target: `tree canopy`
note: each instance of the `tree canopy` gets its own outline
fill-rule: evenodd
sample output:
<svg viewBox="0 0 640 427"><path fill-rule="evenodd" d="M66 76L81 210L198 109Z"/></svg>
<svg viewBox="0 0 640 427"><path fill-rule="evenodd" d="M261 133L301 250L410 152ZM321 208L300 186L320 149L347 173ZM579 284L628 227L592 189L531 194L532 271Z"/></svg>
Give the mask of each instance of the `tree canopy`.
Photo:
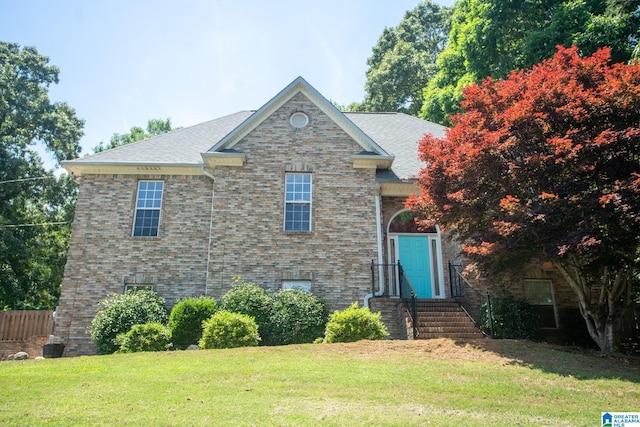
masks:
<svg viewBox="0 0 640 427"><path fill-rule="evenodd" d="M365 86L366 94L363 108L367 111L398 111L417 116L423 104L422 90L436 72L436 59L444 47L449 30L449 18L451 9L437 5L429 0L425 0L412 10L408 11L396 28L385 28L367 62L369 67Z"/></svg>
<svg viewBox="0 0 640 427"><path fill-rule="evenodd" d="M132 127L129 133L123 134L114 133L111 138L108 144L101 142L93 148L94 153L96 153L128 144L155 136L169 132L176 129L172 127L170 118L165 119L148 119L146 131L140 127L136 126Z"/></svg>
<svg viewBox="0 0 640 427"><path fill-rule="evenodd" d="M421 117L443 124L448 124L449 116L460 111L462 88L472 83L478 83L485 77L504 78L513 70L527 68L554 54L557 44L567 47L577 45L583 54L588 55L605 46L611 47L612 59L616 62L627 62L631 57L640 35L640 0L546 0L524 1L488 0L459 0L455 6L447 46L437 58L437 73L426 86Z"/></svg>
<svg viewBox="0 0 640 427"><path fill-rule="evenodd" d="M514 271L533 259L553 263L576 293L590 334L603 352L610 352L616 343L621 318L631 303L631 289L638 271L640 239L640 64L609 64L611 49L604 48L585 58L575 48L559 48L555 56L528 70L512 73L504 80L485 79L480 85L472 85L464 90L463 113L452 118L454 125L443 140L427 136L420 142L420 156L429 166L420 173L419 182L422 192L407 202L428 225L438 223L453 231L463 243L463 251L488 272Z"/></svg>
<svg viewBox="0 0 640 427"><path fill-rule="evenodd" d="M32 47L21 48L18 44L0 42L0 308L52 308L56 304L62 279L74 209L76 186L67 175L56 176L52 171L46 170L36 148L42 147L51 154L56 162L76 158L80 150L79 141L82 135L83 121L77 118L74 110L65 103L52 102L48 95L49 85L58 83L59 70Z"/></svg>

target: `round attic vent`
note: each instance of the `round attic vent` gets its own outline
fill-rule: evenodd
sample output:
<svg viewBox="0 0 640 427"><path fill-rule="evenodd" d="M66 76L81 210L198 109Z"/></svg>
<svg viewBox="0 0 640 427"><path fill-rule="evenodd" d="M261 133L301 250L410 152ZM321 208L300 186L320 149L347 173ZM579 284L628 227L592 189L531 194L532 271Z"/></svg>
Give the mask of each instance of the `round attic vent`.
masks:
<svg viewBox="0 0 640 427"><path fill-rule="evenodd" d="M309 122L309 119L307 115L301 112L297 112L293 114L292 114L290 118L290 122L292 126L299 129L303 128L307 126Z"/></svg>

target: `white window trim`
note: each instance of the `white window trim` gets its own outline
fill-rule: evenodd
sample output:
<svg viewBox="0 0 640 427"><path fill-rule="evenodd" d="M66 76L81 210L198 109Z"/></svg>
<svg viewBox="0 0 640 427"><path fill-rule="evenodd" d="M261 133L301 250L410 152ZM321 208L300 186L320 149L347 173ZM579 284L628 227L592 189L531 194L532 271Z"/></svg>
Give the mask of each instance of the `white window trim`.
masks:
<svg viewBox="0 0 640 427"><path fill-rule="evenodd" d="M309 118L308 115L303 112L299 111L297 111L290 116L289 121L291 125L292 126L297 129L302 129L308 126L309 122Z"/></svg>
<svg viewBox="0 0 640 427"><path fill-rule="evenodd" d="M284 180L284 194L283 217L283 230L288 233L308 233L312 231L312 224L313 216L312 218L313 208L313 194L314 190L313 185L313 174L306 172L286 172ZM286 179L288 175L308 175L310 179L310 201L287 201ZM305 230L286 230L286 214L287 204L302 204L309 205L309 228Z"/></svg>
<svg viewBox="0 0 640 427"><path fill-rule="evenodd" d="M160 234L160 226L162 219L162 209L164 201L164 196L165 186L163 180L139 180L136 187L135 200L133 221L131 231L131 236L137 238L158 238ZM159 208L138 208L138 200L140 189L140 184L143 182L163 182L160 204ZM159 210L157 232L155 236L139 236L135 235L135 228L137 216L139 210Z"/></svg>

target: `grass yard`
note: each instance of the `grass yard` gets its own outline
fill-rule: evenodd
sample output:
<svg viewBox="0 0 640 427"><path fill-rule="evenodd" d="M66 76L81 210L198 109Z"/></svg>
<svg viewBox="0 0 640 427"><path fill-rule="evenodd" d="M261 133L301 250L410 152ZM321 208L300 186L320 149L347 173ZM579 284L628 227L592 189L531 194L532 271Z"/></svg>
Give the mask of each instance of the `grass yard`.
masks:
<svg viewBox="0 0 640 427"><path fill-rule="evenodd" d="M483 340L464 342L441 339L426 341L387 341L246 348L240 349L161 352L0 363L0 425L135 425L298 426L303 425L350 426L417 426L592 426L599 425L602 411L640 411L640 361L602 357L590 352L572 352L543 344L508 340Z"/></svg>

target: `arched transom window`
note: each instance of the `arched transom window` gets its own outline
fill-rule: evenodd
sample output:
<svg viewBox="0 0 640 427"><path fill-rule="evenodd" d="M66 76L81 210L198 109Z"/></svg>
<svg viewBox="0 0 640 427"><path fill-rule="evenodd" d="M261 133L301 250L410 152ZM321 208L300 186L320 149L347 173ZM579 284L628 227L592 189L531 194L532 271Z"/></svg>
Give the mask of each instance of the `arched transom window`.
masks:
<svg viewBox="0 0 640 427"><path fill-rule="evenodd" d="M389 233L436 233L435 227L428 228L424 228L419 225L416 221L415 215L410 211L403 211L396 215L392 220L389 226Z"/></svg>

